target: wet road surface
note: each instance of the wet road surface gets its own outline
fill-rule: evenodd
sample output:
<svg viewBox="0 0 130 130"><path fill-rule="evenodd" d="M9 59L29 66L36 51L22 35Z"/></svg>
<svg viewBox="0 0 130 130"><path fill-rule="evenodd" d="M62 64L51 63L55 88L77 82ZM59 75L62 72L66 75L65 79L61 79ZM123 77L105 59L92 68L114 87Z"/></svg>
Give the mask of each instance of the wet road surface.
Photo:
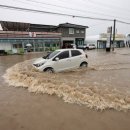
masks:
<svg viewBox="0 0 130 130"><path fill-rule="evenodd" d="M84 105L80 106L76 104L72 104L64 103L61 99L54 95L50 96L46 94L40 94L30 93L24 88L16 88L5 83L4 78L2 77L6 70L8 68L19 62L27 60L33 58L38 57L43 55L39 53L35 54L30 54L22 56L1 56L0 59L0 130L22 130L20 129L27 130L44 130L42 129L49 130L80 130L78 129L87 130L85 129L94 130L105 130L103 129L110 130L130 130L129 118L130 120L130 111L125 112L113 110L97 111L93 109L90 109L85 106ZM129 61L130 57L129 49L117 49L115 53L108 54L103 51L88 51L89 59L89 70L84 73L80 71L73 72L69 72L69 77L71 81L74 78L70 75L73 73L76 74L75 79L78 74L82 78L84 77L88 79L87 84L92 86L96 84L99 87L104 87L115 88L121 91L123 91L129 95L130 89L129 83L130 71L130 65ZM64 75L67 79L68 73L60 74L62 76Z"/></svg>

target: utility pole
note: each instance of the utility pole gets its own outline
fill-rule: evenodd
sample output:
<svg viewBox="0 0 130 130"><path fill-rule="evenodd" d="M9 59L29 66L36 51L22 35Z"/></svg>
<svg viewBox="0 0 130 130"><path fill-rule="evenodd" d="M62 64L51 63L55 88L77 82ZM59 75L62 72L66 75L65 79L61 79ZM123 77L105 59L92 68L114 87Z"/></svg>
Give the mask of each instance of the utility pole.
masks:
<svg viewBox="0 0 130 130"><path fill-rule="evenodd" d="M115 35L116 23L116 19L114 19L114 23L113 30L113 40L112 47L112 51L114 51L114 47L115 39Z"/></svg>
<svg viewBox="0 0 130 130"><path fill-rule="evenodd" d="M111 52L112 43L112 39L111 41L112 37L112 25L110 28L110 50Z"/></svg>

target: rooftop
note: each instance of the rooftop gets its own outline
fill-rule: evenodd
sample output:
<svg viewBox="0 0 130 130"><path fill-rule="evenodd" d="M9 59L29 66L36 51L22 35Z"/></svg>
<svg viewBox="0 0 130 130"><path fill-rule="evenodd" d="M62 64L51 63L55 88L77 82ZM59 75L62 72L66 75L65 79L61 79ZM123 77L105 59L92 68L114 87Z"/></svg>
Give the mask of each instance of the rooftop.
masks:
<svg viewBox="0 0 130 130"><path fill-rule="evenodd" d="M88 28L88 26L84 26L75 24L67 23L59 24L58 26L50 25L35 24L28 23L18 22L3 21L0 21L0 23L2 27L3 31L26 31L30 32L28 31L33 32L42 32L42 30L44 30L52 32L56 30L56 28L61 27L80 28Z"/></svg>
<svg viewBox="0 0 130 130"><path fill-rule="evenodd" d="M80 25L68 23L62 23L64 24L59 24L59 27L66 27L79 28L90 28L87 26Z"/></svg>

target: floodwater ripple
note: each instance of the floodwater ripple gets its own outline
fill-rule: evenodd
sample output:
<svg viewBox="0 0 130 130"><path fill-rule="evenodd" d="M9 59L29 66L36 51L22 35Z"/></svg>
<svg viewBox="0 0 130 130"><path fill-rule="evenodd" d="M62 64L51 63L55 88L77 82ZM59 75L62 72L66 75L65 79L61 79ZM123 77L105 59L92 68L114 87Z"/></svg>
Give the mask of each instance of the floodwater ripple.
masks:
<svg viewBox="0 0 130 130"><path fill-rule="evenodd" d="M19 87L23 87L27 88L29 92L47 94L52 95L56 95L64 100L65 102L70 103L75 103L81 105L86 105L87 107L99 110L110 109L121 110L126 111L130 109L130 95L116 89L111 89L108 87L103 87L99 85L96 83L92 84L88 84L88 79L84 78L83 77L80 73L90 71L88 70L93 71L98 70L98 68L93 68L73 70L70 72L58 73L52 74L46 73L42 73L35 70L31 65L34 59L30 60L19 63L8 69L3 77L4 77L7 83L11 86Z"/></svg>

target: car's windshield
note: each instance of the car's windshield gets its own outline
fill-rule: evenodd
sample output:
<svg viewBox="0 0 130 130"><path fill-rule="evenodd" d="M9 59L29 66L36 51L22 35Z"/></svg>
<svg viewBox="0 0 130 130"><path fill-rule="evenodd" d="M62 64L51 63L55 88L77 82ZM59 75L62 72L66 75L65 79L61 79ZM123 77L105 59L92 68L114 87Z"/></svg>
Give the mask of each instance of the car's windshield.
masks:
<svg viewBox="0 0 130 130"><path fill-rule="evenodd" d="M55 55L59 53L59 51L55 51L51 53L50 53L43 57L43 59L50 59L54 57Z"/></svg>

